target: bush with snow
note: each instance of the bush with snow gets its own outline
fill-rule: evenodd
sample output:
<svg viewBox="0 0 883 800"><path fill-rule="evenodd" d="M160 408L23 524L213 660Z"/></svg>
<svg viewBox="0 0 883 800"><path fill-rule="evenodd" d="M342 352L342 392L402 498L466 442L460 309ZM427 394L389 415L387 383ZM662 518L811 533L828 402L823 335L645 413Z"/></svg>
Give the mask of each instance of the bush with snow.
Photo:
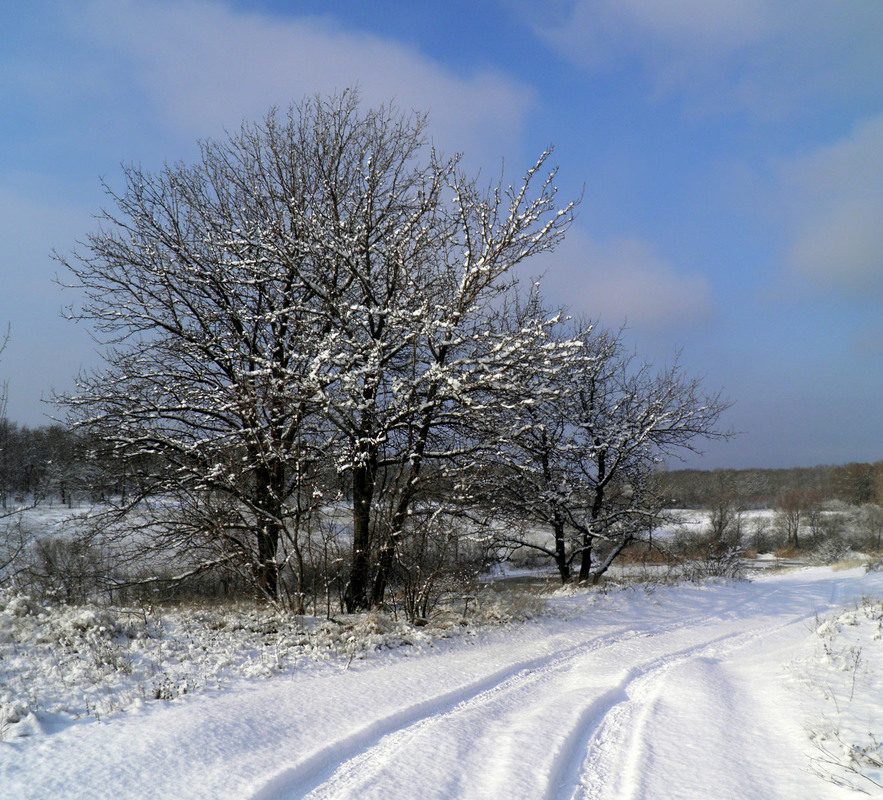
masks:
<svg viewBox="0 0 883 800"><path fill-rule="evenodd" d="M835 564L846 559L850 554L850 550L847 544L843 540L838 537L830 537L819 542L813 550L808 554L807 559L809 563L822 565Z"/></svg>

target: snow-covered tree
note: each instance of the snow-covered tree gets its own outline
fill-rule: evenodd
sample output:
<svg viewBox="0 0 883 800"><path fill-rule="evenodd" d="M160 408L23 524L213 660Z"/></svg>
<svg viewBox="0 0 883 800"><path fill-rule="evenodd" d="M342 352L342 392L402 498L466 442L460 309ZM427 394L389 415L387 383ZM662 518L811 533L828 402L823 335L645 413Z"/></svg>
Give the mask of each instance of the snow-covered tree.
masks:
<svg viewBox="0 0 883 800"><path fill-rule="evenodd" d="M644 538L660 520L663 505L655 486L655 470L664 459L697 448L702 440L728 435L718 430L718 418L728 405L720 396L703 394L699 381L685 375L679 364L658 371L648 364L636 365L619 336L584 323L576 332L559 332L558 342L579 341L579 350L559 349L558 367L550 372L554 388L541 403L517 406L511 413L510 428L513 432L503 451L502 468L496 471L485 494L485 501L519 519L553 531L551 546L533 530L525 535L516 528L500 537L506 545L537 549L553 559L563 582L569 581L578 562L578 581L597 581L629 543Z"/></svg>
<svg viewBox="0 0 883 800"><path fill-rule="evenodd" d="M457 158L443 160L425 148L423 117L399 117L387 108L361 115L352 94L327 106L316 105L315 138L323 143L315 171L319 177L309 219L313 258L324 268L314 276L317 312L327 325L326 358L316 373L323 382L323 412L339 435L336 451L337 471L346 475L353 508L353 564L345 603L351 610L382 602L399 545L424 484L428 462L433 476L457 463L477 444L471 431L529 354L529 342L544 335L544 319L531 320L516 332L509 331L498 307L513 284L512 268L523 260L557 244L570 220L572 205L556 208L552 172L544 174L545 153L517 188L495 185L486 190L460 172Z"/></svg>
<svg viewBox="0 0 883 800"><path fill-rule="evenodd" d="M203 564L226 560L250 567L260 588L270 597L277 595L280 547L301 515L322 499L321 470L332 462L352 502L352 563L345 603L352 610L381 602L415 502L419 499L428 464L455 464L481 445L476 422L523 369L534 341L543 337L549 322L539 317L513 332L502 321L502 296L511 289L513 266L559 242L571 218L572 204L558 209L545 153L517 187L481 187L461 172L457 158L443 159L425 143L425 118L384 107L363 111L353 91L332 98L307 100L282 115L275 111L224 140L204 142L198 164L168 166L156 175L128 166L125 192L110 194L117 210L104 212L102 229L88 237L85 251L64 260L86 300L71 316L90 321L106 346L107 368L81 378L78 392L63 399L77 424L101 433L124 463L150 459L154 467L134 502L159 495L175 496L176 503L153 504L169 519L149 518L150 531Z"/></svg>
<svg viewBox="0 0 883 800"><path fill-rule="evenodd" d="M789 546L800 547L799 535L801 530L801 524L805 525L806 520L801 521L801 517L805 515L807 508L807 499L805 493L797 490L784 493L777 498L775 508L775 517L776 525Z"/></svg>

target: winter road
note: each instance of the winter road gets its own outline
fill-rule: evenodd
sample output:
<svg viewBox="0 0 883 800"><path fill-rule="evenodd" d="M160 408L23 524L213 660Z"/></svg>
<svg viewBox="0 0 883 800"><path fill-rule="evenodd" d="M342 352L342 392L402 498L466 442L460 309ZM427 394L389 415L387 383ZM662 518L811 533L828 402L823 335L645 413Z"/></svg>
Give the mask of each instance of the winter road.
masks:
<svg viewBox="0 0 883 800"><path fill-rule="evenodd" d="M143 709L102 722L73 726L53 735L0 748L0 798L236 798L240 800L498 799L553 800L717 800L830 799L854 796L808 772L802 704L786 664L807 653L814 616L883 588L883 575L819 568L738 583L619 592L606 596L571 595L552 599L549 617L468 640L453 639L423 653L389 652L343 667L311 671Z"/></svg>

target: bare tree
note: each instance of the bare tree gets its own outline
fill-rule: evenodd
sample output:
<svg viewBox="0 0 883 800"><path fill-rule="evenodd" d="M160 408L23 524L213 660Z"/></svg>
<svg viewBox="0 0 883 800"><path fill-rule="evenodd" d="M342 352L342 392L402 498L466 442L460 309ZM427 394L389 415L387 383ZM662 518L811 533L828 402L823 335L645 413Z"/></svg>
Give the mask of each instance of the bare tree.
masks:
<svg viewBox="0 0 883 800"><path fill-rule="evenodd" d="M531 403L522 403L514 399L500 406L496 429L490 432L497 442L479 475L476 496L492 517L499 516L505 526L496 533L497 543L507 548L528 548L547 555L555 564L562 582L570 581L573 562L580 550L574 547L574 521L580 522L588 501L585 483L575 468L577 430L575 382L581 379L601 382L609 370L612 352L617 346L616 339L588 324L573 337L560 325L556 325L546 340L538 343L536 355L529 360L516 390L530 397ZM524 316L533 317L539 314L539 299L534 295L527 301ZM552 532L551 543L532 526L539 526ZM543 372L537 368L538 364L548 365Z"/></svg>
<svg viewBox="0 0 883 800"><path fill-rule="evenodd" d="M471 430L531 351L529 343L544 336L545 320L533 319L512 332L498 306L513 286L512 267L559 242L571 218L572 205L555 208L554 171L543 174L547 153L528 171L519 187L482 187L459 171L457 158L441 161L433 151L424 165L417 160L424 148L424 119L393 117L386 108L359 118L351 101L333 112L334 143L340 146L331 170L323 175L322 222L314 237L332 276L318 293L334 340L324 396L327 416L340 434L337 467L348 475L353 507L353 564L345 603L352 610L382 603L397 549L406 533L413 503L419 498L428 463L438 470L459 466L480 441Z"/></svg>
<svg viewBox="0 0 883 800"><path fill-rule="evenodd" d="M547 402L515 409L510 426L512 436L505 468L497 474L489 497L512 514L550 528L554 538L550 548L534 537L510 537L509 544L537 548L553 558L563 581L571 579L574 562L578 562L578 580L597 581L631 542L644 538L660 520L663 506L654 478L655 467L665 458L697 448L701 440L726 436L716 425L727 404L719 395L705 395L698 380L686 376L678 364L658 372L646 364L636 366L618 336L585 325L576 331L580 349L561 358L552 379L556 390ZM557 340L561 345L572 337L567 332ZM596 557L596 544L604 551Z"/></svg>
<svg viewBox="0 0 883 800"><path fill-rule="evenodd" d="M382 107L363 112L353 91L335 97L305 101L282 116L276 111L221 142L205 142L197 165L170 165L157 175L126 167L126 191L110 194L117 210L103 214L103 228L88 238L85 251L63 261L88 299L72 316L91 322L106 347L107 369L81 377L78 393L61 399L75 422L113 443L115 458L131 464L149 457L154 467L131 500L149 509L149 530L175 548L210 564L225 560L247 567L266 596L276 597L280 564L298 548L289 531L323 499L322 470L332 461L352 503L352 562L345 604L352 610L380 603L428 463L462 463L477 446L470 417L481 417L547 324L537 319L513 334L500 321L501 296L511 289L515 264L558 243L572 216L572 205L556 208L553 171L544 174L545 153L515 189L498 183L485 190L460 172L457 158L444 160L425 145L425 118ZM173 496L175 503L144 505L148 497ZM279 550L286 540L294 543L290 553Z"/></svg>
<svg viewBox="0 0 883 800"><path fill-rule="evenodd" d="M801 520L806 510L807 502L805 494L799 491L792 491L780 495L776 502L775 509L777 526L785 538L787 544L796 548L801 547L799 538L801 526Z"/></svg>
<svg viewBox="0 0 883 800"><path fill-rule="evenodd" d="M709 522L709 536L711 547L719 547L738 546L742 537L742 517L743 507L734 487L733 482L727 472L721 471L715 473L717 478L717 488L711 499Z"/></svg>

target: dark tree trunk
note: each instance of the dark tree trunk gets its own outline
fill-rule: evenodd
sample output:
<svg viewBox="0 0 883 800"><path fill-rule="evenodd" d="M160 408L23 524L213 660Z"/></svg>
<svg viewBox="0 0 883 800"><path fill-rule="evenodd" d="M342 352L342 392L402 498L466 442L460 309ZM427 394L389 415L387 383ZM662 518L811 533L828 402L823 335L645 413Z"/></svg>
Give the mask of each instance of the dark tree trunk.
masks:
<svg viewBox="0 0 883 800"><path fill-rule="evenodd" d="M278 600L279 582L279 569L277 559L279 545L282 533L282 495L284 491L285 472L283 464L277 463L263 464L255 473L256 488L255 493L255 505L258 512L257 539L257 563L254 571L258 588L270 601Z"/></svg>
<svg viewBox="0 0 883 800"><path fill-rule="evenodd" d="M555 561L563 584L570 582L571 572L566 551L565 530L564 521L555 515L553 526L555 545Z"/></svg>
<svg viewBox="0 0 883 800"><path fill-rule="evenodd" d="M578 582L582 584L587 582L591 574L593 539L587 532L583 536L581 559Z"/></svg>
<svg viewBox="0 0 883 800"><path fill-rule="evenodd" d="M377 568L372 586L371 603L372 607L377 607L383 604L387 586L392 570L396 546L396 540L392 534L387 539L380 551Z"/></svg>
<svg viewBox="0 0 883 800"><path fill-rule="evenodd" d="M368 587L370 578L371 524L371 512L375 483L374 457L369 457L367 463L357 465L353 471L352 489L353 495L353 560L349 582L346 589L344 601L347 611L351 613L369 607Z"/></svg>
<svg viewBox="0 0 883 800"><path fill-rule="evenodd" d="M583 533L583 546L579 577L579 583L586 583L591 575L592 552L592 536L596 531L597 522L600 517L604 505L606 478L606 460L605 451L600 449L597 456L597 481L592 506L590 512L590 530Z"/></svg>
<svg viewBox="0 0 883 800"><path fill-rule="evenodd" d="M416 496L419 477L423 466L425 449L436 411L435 399L438 391L438 384L433 384L427 395L428 400L414 444L406 467L408 479L404 487L393 517L390 529L381 552L377 571L372 589L372 606L379 606L384 602L385 592L392 569L396 547L403 534L411 505ZM439 350L436 361L440 365L445 363L448 350L447 345L443 345Z"/></svg>
<svg viewBox="0 0 883 800"><path fill-rule="evenodd" d="M275 601L278 597L278 571L277 554L280 535L280 527L278 522L268 520L258 529L258 549L257 580L258 588L268 599Z"/></svg>

